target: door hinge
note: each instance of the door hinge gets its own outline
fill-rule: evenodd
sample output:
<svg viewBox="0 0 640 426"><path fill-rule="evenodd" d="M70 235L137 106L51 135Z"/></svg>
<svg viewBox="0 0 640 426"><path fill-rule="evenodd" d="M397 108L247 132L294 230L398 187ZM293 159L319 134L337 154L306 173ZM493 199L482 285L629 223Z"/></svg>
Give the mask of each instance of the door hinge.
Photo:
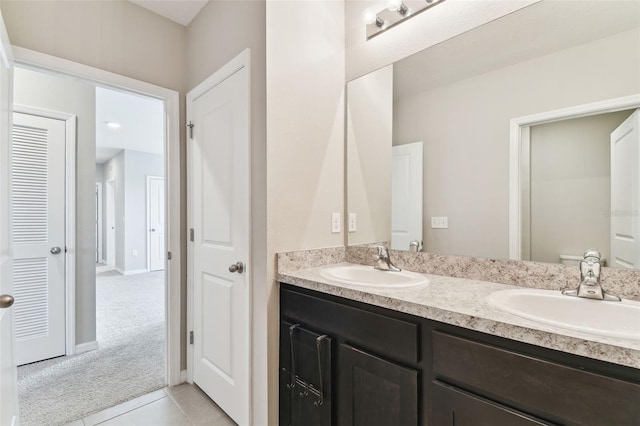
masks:
<svg viewBox="0 0 640 426"><path fill-rule="evenodd" d="M186 126L189 130L189 138L192 139L193 139L193 133L194 123L191 121L189 121L186 125Z"/></svg>
<svg viewBox="0 0 640 426"><path fill-rule="evenodd" d="M194 344L194 332L192 331L190 331L190 339L189 337L190 344Z"/></svg>
<svg viewBox="0 0 640 426"><path fill-rule="evenodd" d="M190 241L193 242L194 242L194 228L190 228Z"/></svg>
<svg viewBox="0 0 640 426"><path fill-rule="evenodd" d="M167 259L170 260L172 259L172 254L169 250L167 253Z"/></svg>

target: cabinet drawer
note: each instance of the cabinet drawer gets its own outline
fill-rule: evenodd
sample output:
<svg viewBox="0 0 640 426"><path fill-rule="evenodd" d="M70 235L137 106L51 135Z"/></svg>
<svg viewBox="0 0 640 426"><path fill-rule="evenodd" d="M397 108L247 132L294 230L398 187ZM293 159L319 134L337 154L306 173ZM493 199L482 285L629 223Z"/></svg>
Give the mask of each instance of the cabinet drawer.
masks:
<svg viewBox="0 0 640 426"><path fill-rule="evenodd" d="M431 394L431 403L434 408L431 415L430 424L441 426L520 426L551 425L551 424L524 414L517 411L444 384L435 382Z"/></svg>
<svg viewBox="0 0 640 426"><path fill-rule="evenodd" d="M539 414L549 413L552 418L567 424L586 425L640 425L640 385L588 372L520 354L462 338L434 331L433 336L433 370L436 378L530 413Z"/></svg>
<svg viewBox="0 0 640 426"><path fill-rule="evenodd" d="M419 362L419 324L392 318L349 306L344 305L282 288L281 293L281 313L283 317L303 323L313 328L335 334L356 345L398 360L414 364Z"/></svg>

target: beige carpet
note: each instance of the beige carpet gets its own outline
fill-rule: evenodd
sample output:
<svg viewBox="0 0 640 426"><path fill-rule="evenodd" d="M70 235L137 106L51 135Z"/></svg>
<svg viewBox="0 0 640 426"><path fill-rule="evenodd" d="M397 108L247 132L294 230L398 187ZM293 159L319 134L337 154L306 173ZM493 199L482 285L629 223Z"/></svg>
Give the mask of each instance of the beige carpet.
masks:
<svg viewBox="0 0 640 426"><path fill-rule="evenodd" d="M96 303L98 350L74 356L62 357L18 367L18 384L21 422L23 426L47 426L62 425L160 388L165 385L165 337L164 310L164 271L151 273L123 276L115 272L97 274Z"/></svg>

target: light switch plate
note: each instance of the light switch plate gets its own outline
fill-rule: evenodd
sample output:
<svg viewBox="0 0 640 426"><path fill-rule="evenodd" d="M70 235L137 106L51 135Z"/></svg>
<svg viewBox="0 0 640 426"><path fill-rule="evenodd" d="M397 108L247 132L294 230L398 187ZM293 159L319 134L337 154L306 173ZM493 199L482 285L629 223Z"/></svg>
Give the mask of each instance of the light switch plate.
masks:
<svg viewBox="0 0 640 426"><path fill-rule="evenodd" d="M357 228L357 226L356 213L349 213L348 220L348 232L351 233L356 232Z"/></svg>
<svg viewBox="0 0 640 426"><path fill-rule="evenodd" d="M334 233L340 233L341 231L340 217L340 213L332 213L331 220L331 232Z"/></svg>
<svg viewBox="0 0 640 426"><path fill-rule="evenodd" d="M447 229L448 227L448 217L431 217L431 228L434 229Z"/></svg>

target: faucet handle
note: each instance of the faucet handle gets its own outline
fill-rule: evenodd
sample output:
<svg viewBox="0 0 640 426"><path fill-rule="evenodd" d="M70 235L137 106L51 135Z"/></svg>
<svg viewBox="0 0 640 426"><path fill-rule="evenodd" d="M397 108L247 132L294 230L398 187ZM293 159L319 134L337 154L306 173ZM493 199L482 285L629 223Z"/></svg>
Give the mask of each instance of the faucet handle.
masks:
<svg viewBox="0 0 640 426"><path fill-rule="evenodd" d="M376 247L378 251L378 256L383 257L389 257L388 248L384 245L378 244L374 246Z"/></svg>

